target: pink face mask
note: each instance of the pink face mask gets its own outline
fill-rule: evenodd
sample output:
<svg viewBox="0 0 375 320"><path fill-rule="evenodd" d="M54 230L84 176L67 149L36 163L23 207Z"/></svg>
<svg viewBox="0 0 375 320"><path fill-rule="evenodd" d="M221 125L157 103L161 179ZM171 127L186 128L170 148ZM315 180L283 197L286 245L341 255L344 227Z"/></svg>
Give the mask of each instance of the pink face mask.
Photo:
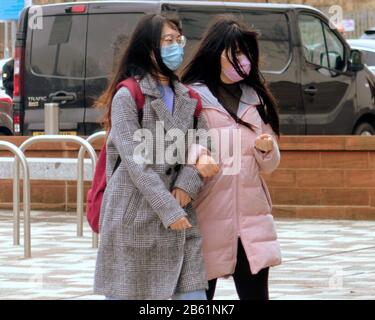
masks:
<svg viewBox="0 0 375 320"><path fill-rule="evenodd" d="M234 82L238 82L244 79L243 76L242 78L231 64L230 66L223 70L224 74L232 81ZM241 55L238 60L239 60L239 65L243 72L247 75L250 73L251 67L251 63L248 58L244 55Z"/></svg>

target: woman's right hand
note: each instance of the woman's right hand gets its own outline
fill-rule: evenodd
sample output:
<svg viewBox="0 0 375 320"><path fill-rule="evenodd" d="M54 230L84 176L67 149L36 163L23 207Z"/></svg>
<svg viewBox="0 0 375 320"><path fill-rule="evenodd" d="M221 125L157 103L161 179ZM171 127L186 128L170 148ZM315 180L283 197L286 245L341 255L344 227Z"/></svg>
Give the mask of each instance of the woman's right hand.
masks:
<svg viewBox="0 0 375 320"><path fill-rule="evenodd" d="M262 134L256 138L255 143L255 148L261 151L262 152L266 153L273 150L273 141L271 135L267 134Z"/></svg>
<svg viewBox="0 0 375 320"><path fill-rule="evenodd" d="M196 165L196 167L202 177L207 178L211 177L218 173L220 168L212 157L206 154L202 154L198 159Z"/></svg>
<svg viewBox="0 0 375 320"><path fill-rule="evenodd" d="M173 230L182 230L187 229L192 227L192 226L189 221L186 217L182 217L182 218L175 222L170 225L170 228Z"/></svg>

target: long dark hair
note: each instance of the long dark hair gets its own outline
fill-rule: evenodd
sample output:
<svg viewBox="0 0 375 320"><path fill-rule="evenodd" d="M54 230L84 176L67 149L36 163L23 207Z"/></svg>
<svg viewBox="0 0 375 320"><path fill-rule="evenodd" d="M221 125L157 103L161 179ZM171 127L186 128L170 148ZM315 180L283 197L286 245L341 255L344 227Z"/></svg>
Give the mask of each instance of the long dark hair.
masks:
<svg viewBox="0 0 375 320"><path fill-rule="evenodd" d="M215 96L218 96L218 87L220 83L221 67L221 54L227 51L231 53L231 63L238 73L244 78L241 82L251 86L256 92L260 98L261 103L257 108L264 122L270 124L274 132L278 135L280 134L279 124L279 120L276 101L269 89L265 80L259 69L259 56L258 33L233 17L229 15L218 15L207 29L194 54L191 60L183 70L182 81L187 84L198 82L204 83ZM251 70L249 75L244 74L237 59L236 52L237 48L251 61ZM240 123L250 128L250 124L243 121L234 114L230 112L233 117Z"/></svg>
<svg viewBox="0 0 375 320"><path fill-rule="evenodd" d="M156 14L150 14L142 17L139 21L131 37L129 42L119 60L118 65L111 77L108 87L94 103L96 107L106 109L101 122L104 127L108 132L111 127L111 111L112 99L116 92L116 87L118 83L130 77L136 77L141 79L147 74L151 74L158 81L158 73L169 79L171 85L173 86L173 80L177 80L177 76L163 63L160 52L160 45L162 30L165 24L167 24L178 32L182 33L181 24L175 17ZM153 52L156 62L150 57Z"/></svg>

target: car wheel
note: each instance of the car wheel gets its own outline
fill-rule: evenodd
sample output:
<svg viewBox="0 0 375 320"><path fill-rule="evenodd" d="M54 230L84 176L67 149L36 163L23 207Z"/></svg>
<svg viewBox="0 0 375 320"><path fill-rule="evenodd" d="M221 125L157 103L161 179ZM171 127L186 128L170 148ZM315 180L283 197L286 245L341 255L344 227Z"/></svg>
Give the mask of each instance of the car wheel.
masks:
<svg viewBox="0 0 375 320"><path fill-rule="evenodd" d="M375 130L373 126L371 124L367 123L363 123L359 125L358 125L356 129L355 130L355 135L369 136L374 135L375 135Z"/></svg>

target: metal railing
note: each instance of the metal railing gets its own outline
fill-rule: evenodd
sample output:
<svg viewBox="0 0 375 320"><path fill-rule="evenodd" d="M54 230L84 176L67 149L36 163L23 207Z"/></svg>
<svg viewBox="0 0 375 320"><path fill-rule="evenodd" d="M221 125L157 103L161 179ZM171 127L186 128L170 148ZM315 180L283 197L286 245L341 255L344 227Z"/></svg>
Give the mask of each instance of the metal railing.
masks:
<svg viewBox="0 0 375 320"><path fill-rule="evenodd" d="M77 173L78 171L77 192L77 219L78 217L77 226L77 236L83 236L83 215L84 217L83 209L84 205L83 201L84 197L83 172L84 164L84 156L86 151L85 148L81 147L78 154L78 166ZM100 131L89 136L86 141L91 144L95 141L101 138L105 137L106 133L105 131ZM93 248L98 248L98 235L94 232L92 232L92 244Z"/></svg>
<svg viewBox="0 0 375 320"><path fill-rule="evenodd" d="M17 161L17 167L19 171L18 161L20 161L22 165L23 169L23 205L24 227L24 258L31 258L31 241L30 218L30 177L28 164L25 156L21 149L9 142L5 141L0 141L0 149L5 149L11 152L15 155L15 161ZM13 236L14 244L19 245L20 214L19 207L20 194L19 185L19 176L16 185L13 180L13 208L15 209L15 204L17 204L18 211L14 209L14 230L17 230L17 234L14 232Z"/></svg>
<svg viewBox="0 0 375 320"><path fill-rule="evenodd" d="M55 135L44 135L40 136L35 136L30 138L23 142L21 146L19 147L20 151L24 153L30 146L38 142L69 142L78 144L82 147L88 152L92 162L92 169L93 175L96 165L96 159L97 159L95 151L91 145L86 140L82 138L77 136ZM20 197L19 186L19 163L17 158L15 158L14 165L13 192L13 204L14 220L14 244L19 245L19 236L20 232L19 223L19 201ZM29 231L28 239L28 243L25 243L28 247L25 252L27 252L27 258L31 257L30 225L30 219L25 220L25 230ZM28 170L26 174L29 174Z"/></svg>

